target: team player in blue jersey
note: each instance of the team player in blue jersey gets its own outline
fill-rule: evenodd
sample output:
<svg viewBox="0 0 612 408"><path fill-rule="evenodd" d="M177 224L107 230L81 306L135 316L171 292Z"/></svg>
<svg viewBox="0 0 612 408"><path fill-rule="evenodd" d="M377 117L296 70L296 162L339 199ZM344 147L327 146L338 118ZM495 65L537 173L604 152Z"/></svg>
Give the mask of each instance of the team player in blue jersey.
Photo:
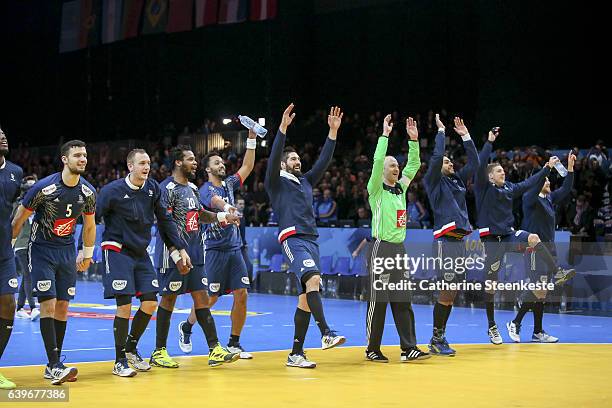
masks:
<svg viewBox="0 0 612 408"><path fill-rule="evenodd" d="M12 237L17 238L24 223L34 211L34 215L28 247L29 265L32 281L32 290L40 302L40 328L48 359L44 374L55 385L76 380L77 368L65 366L59 361L66 330L69 301L74 298L77 271L77 257L74 238L74 233L78 217L83 217L83 259L78 267L81 271L87 269L92 259L96 233L95 218L96 199L95 188L82 177L87 164L87 154L85 142L77 140L66 142L61 148L61 159L64 165L62 172L53 174L37 182L27 192L15 215L12 225Z"/></svg>
<svg viewBox="0 0 612 408"><path fill-rule="evenodd" d="M103 281L105 299L115 298L117 306L116 316L113 323L116 357L112 373L121 377L134 377L140 371L147 371L151 368L150 364L141 357L137 349L138 342L145 330L157 306L158 279L147 250L151 237L151 230L156 220L161 240L168 248L170 258L181 274L187 274L192 265L186 250L187 244L179 236L178 231L162 202L160 186L155 180L149 178L150 166L150 159L145 150L135 148L127 155L128 176L124 179L115 180L102 188L99 195L97 210L98 216L103 217L105 226L102 239L103 259L105 270ZM133 319L130 332L128 333L132 299L135 295L142 302Z"/></svg>
<svg viewBox="0 0 612 408"><path fill-rule="evenodd" d="M273 209L278 216L279 226L278 242L282 245L283 252L290 264L290 271L297 276L301 290L294 318L295 331L292 350L285 365L292 367L307 368L316 368L316 363L307 359L303 349L303 345L312 313L321 333L323 350L343 344L347 339L331 330L326 322L319 290L321 280L317 239L318 235L312 204L312 186L318 183L331 162L336 143L337 133L342 121L342 113L339 107L331 108L328 118L329 132L319 158L308 172L302 174L300 156L292 149L285 149L287 127L291 124L296 115L292 112L294 105L290 104L283 113L282 120L271 150L266 171L265 187L270 197Z"/></svg>
<svg viewBox="0 0 612 408"><path fill-rule="evenodd" d="M194 311L196 319L205 333L209 349L208 365L213 366L235 361L240 357L238 353L231 353L219 344L214 320L210 312L208 296L206 290L206 276L204 272L204 250L202 244L202 229L199 223L212 224L219 222L236 224L240 221L237 215L224 212L214 213L203 209L198 188L188 180L195 178L198 165L194 154L189 146L177 146L171 152L174 165L172 176L160 183L162 207L166 208L173 221L190 257L193 268L186 274L182 274L171 260L169 248L164 243L158 230L155 252L161 301L157 310L156 331L156 347L150 358L150 365L169 368L178 368L178 363L169 356L166 347L172 312L178 295L190 292L194 303Z"/></svg>
<svg viewBox="0 0 612 408"><path fill-rule="evenodd" d="M13 246L14 239L11 243L11 216L13 209L13 205L19 197L21 181L23 176L22 168L5 159L9 152L8 140L4 132L0 128L0 359L9 340L13 328L15 309L15 300L14 295L17 291L18 284ZM17 386L0 373L0 389L12 389Z"/></svg>
<svg viewBox="0 0 612 408"><path fill-rule="evenodd" d="M232 224L216 223L207 225L204 235L206 252L205 259L205 271L208 282L208 292L210 299L209 307L212 307L223 294L233 293L233 304L231 314L232 325L227 349L233 353L238 353L242 359L251 359L252 355L244 350L240 343L240 335L246 320L247 306L247 290L250 286L247 268L242 255L242 242L238 225ZM249 131L243 163L239 170L234 174L227 176L223 160L217 152L210 152L204 157L203 162L209 180L201 186L200 191L201 201L205 208L216 212L220 211L236 213L236 205L235 194L254 167L256 144L256 133ZM187 322L181 322L179 344L182 349L189 349L190 344L184 342L190 337L192 325L197 320L193 309Z"/></svg>
<svg viewBox="0 0 612 408"><path fill-rule="evenodd" d="M462 139L467 156L467 164L456 173L451 159L445 156L445 127L437 113L435 118L438 129L433 152L429 162L428 170L424 177L424 186L434 213L434 230L433 234L436 241L438 257L455 259L465 257L465 244L462 238L471 232L465 196L468 182L478 167L479 163L478 152L462 119L455 117L454 122L454 130ZM453 356L457 353L449 345L445 336L446 325L456 296L457 291L441 290L433 311L433 334L428 348L432 354L444 356ZM454 270L441 270L439 278L451 283L459 281L460 277Z"/></svg>
<svg viewBox="0 0 612 408"><path fill-rule="evenodd" d="M564 270L558 268L554 259L550 252L537 234L523 230L516 231L513 227L514 219L512 210L513 206L513 199L518 198L535 186L541 184L549 174L552 167L560 160L553 155L541 170L526 180L520 183L506 182L504 168L498 163L489 163L493 144L499 133L492 130L479 155L479 167L475 176L475 185L476 205L478 213L477 219L480 235L486 254L485 262L486 280L496 281L504 254L508 251L527 246L535 252L535 256L551 271L556 271L559 276L558 283L562 283L572 277L575 273L574 269ZM488 334L491 342L497 345L502 344L503 340L497 327L494 316L494 290L485 290L484 296L485 306L488 322Z"/></svg>
<svg viewBox="0 0 612 408"><path fill-rule="evenodd" d="M524 216L521 227L538 235L551 253L556 256L556 250L554 242L555 234L555 206L567 199L572 189L574 178L574 164L577 157L570 152L568 158L567 174L560 188L551 192L550 182L547 178L534 186L523 195L522 207ZM544 331L542 325L544 309L544 302L548 291L527 291L522 294L522 302L516 317L506 325L510 338L515 342L520 342L520 332L522 319L528 311L532 310L534 317L534 328L531 342L554 343L560 340L556 337L550 335ZM548 271L532 250L526 254L530 282L547 282L550 276L554 272L553 278L556 284L567 280L567 275L561 271Z"/></svg>

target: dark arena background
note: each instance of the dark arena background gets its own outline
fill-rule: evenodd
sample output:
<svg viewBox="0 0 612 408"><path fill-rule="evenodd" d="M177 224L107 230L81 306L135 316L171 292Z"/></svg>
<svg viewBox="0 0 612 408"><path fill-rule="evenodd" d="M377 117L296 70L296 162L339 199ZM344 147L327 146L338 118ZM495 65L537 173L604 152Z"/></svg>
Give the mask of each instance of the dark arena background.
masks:
<svg viewBox="0 0 612 408"><path fill-rule="evenodd" d="M600 72L607 49L607 22L580 3L485 0L5 0L0 2L0 201L2 233L0 259L0 403L98 407L121 404L152 406L220 404L260 407L377 406L612 407L610 386L612 347L612 153L609 149L609 74ZM166 318L156 308L139 335L138 350L146 363L160 348L160 331L168 330L165 354L178 368L154 367L131 378L115 375L118 299L104 298L104 283L113 268L102 235L108 224L99 212L102 189L114 181L132 177L125 160L132 149L145 149L150 159L148 178L160 184L178 170L173 146L188 145L198 165L191 178L203 206L217 213L238 211L241 227L200 224L207 260L236 275L231 263L210 257L209 233L217 228L236 231L249 284L245 326L238 334L243 359L212 368L214 357L198 320L189 341L182 328L194 303L189 293L179 297ZM507 250L496 267L497 281L509 285L491 297L473 286L459 290L447 311L443 332L437 332L443 274L421 266L404 275L416 287L410 290L413 317L387 312L381 350L389 364L378 364L367 348L372 335L371 254L381 237L377 226L386 215L405 236L403 247L408 256L442 258L441 230L446 238L449 223L435 219L449 214L431 199L428 172L437 163L435 145L444 139L443 152L457 171L468 168L472 159L463 138L468 130L478 152L494 141L491 153L479 159L498 163L508 184L483 183L502 192L547 170L552 193L531 194L549 203L554 242L545 242L561 271L573 271L539 300L528 298L520 284L534 281L527 240ZM87 164L80 179L89 182L98 199L96 238L89 268L77 274L76 292L68 307L65 337L55 339L64 365L79 369L55 385L46 347L47 320L58 322L36 298L36 249L37 218L24 221L28 228L9 249L8 237L21 210L29 209L26 191L64 168L60 146L74 138L86 142ZM316 165L335 117L339 126L334 156L312 185L312 212L309 182L298 183L308 200L306 209L318 231L315 269L321 275L319 291L329 330L347 338L328 351L317 309L310 286L304 301L313 311L304 345L307 360L318 362L315 370L288 366L300 324L295 309L302 286L293 272L294 254L287 243L300 239L302 218L285 216L300 200L286 195L277 207L266 171L279 163L268 161L289 103L296 115L286 132L286 145L296 149L304 174ZM392 124L386 153L399 164L398 186L417 148L419 153L400 212L381 216L369 183L387 114ZM485 259L493 255L479 211L505 204L481 199L475 177L465 178L466 235L460 243L463 255ZM235 331L241 295L232 287L210 308L222 350L239 345ZM205 199L216 172L221 164L227 176L240 174L235 193L219 183L231 210ZM507 204L515 237L535 217L522 193L513 194ZM401 322L412 319L418 349L431 354L414 360L401 357ZM147 251L155 268L160 268L155 249L169 259L155 223ZM264 138L251 139L237 116L248 115L269 131ZM484 283L491 275L468 267L461 279L468 284ZM73 224L75 255L82 246L85 214ZM132 299L131 326L140 326L140 301ZM493 304L500 345L492 332L486 304ZM291 183L288 158L274 184ZM457 352L450 357L435 347L442 338ZM414 118L418 140L409 142L408 118ZM552 164L554 155L572 173L565 177ZM386 159L384 175L373 182L388 191ZM437 113L446 135L438 139ZM16 259L16 281L7 265ZM67 187L60 173L56 188ZM554 200L554 191L564 192L564 199ZM462 118L466 132L453 120Z"/></svg>

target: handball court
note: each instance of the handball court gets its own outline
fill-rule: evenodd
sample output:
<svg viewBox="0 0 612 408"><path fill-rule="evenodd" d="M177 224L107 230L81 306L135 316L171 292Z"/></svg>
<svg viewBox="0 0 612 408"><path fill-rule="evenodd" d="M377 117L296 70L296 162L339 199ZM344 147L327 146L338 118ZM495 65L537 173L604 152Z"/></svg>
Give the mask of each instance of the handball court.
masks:
<svg viewBox="0 0 612 408"><path fill-rule="evenodd" d="M114 357L112 323L114 308L112 300L103 300L101 283L79 281L76 296L72 304L64 347L65 363L79 367L78 381L61 386L69 389L70 403L54 403L50 406L101 407L123 404L151 407L164 406L191 406L214 403L243 407L326 406L466 406L545 407L551 406L594 407L612 406L612 391L608 383L612 375L612 318L569 314L544 314L544 329L561 339L557 344L530 344L533 322L530 312L523 320L522 344L511 343L504 324L515 316L513 311L496 311L496 319L505 343L499 347L489 343L484 309L455 307L448 322L447 339L457 351L457 357L436 357L417 363L399 363L398 339L390 311L387 315L383 352L391 359L387 365L364 360L366 303L348 300L324 299L327 322L349 339L342 348L320 351L319 330L312 319L306 342L308 356L319 364L315 370L289 368L284 365L293 334L293 316L297 298L287 296L251 294L249 298L249 313L241 341L246 350L254 352L254 359L214 368L208 367L203 332L194 325L193 354L185 355L179 350L177 324L186 318L190 305L190 296L179 297L172 321L168 343L168 351L182 365L177 369L154 368L133 378L120 378L111 374ZM49 387L49 381L42 378L45 356L38 322L16 319L12 336L3 358L1 372L21 388ZM425 350L432 331L432 305L414 305L419 346ZM231 296L223 296L213 310L220 341L226 344L230 329ZM139 344L141 356L148 358L154 347L156 321L152 321ZM19 406L42 406L42 403L23 403Z"/></svg>

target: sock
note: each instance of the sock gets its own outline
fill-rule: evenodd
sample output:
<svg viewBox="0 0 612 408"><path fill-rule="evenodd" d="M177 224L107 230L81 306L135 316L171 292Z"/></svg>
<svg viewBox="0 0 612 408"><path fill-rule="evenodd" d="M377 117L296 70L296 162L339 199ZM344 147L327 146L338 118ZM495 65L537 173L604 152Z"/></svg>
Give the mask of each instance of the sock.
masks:
<svg viewBox="0 0 612 408"><path fill-rule="evenodd" d="M326 334L330 330L325 320L322 303L321 297L319 291L311 291L306 294L306 298L309 309L310 308L312 316L314 317L315 321L320 330L322 336Z"/></svg>
<svg viewBox="0 0 612 408"><path fill-rule="evenodd" d="M486 313L488 321L488 327L490 328L496 325L495 321L494 312L494 294L492 293L488 293L484 292L484 298Z"/></svg>
<svg viewBox="0 0 612 408"><path fill-rule="evenodd" d="M56 339L56 344L58 351L58 357L62 356L61 355L62 348L66 330L67 322L68 321L63 321L55 319L54 320L55 331Z"/></svg>
<svg viewBox="0 0 612 408"><path fill-rule="evenodd" d="M433 316L433 337L439 339L444 336L445 326L445 320L447 312L447 308L451 308L438 302L434 305Z"/></svg>
<svg viewBox="0 0 612 408"><path fill-rule="evenodd" d="M183 328L186 329L186 332L191 332L193 327L193 324L188 321L190 320L186 320L183 324ZM197 317L196 318L197 320Z"/></svg>
<svg viewBox="0 0 612 408"><path fill-rule="evenodd" d="M229 339L228 346L238 346L240 337L239 335L235 335L231 334Z"/></svg>
<svg viewBox="0 0 612 408"><path fill-rule="evenodd" d="M453 306L454 305L449 305L444 307L446 307L446 313L444 317L444 331L446 328L447 322L451 313Z"/></svg>
<svg viewBox="0 0 612 408"><path fill-rule="evenodd" d="M48 359L49 366L52 366L59 362L58 349L57 350L55 328L54 319L50 317L40 318L40 329L43 339Z"/></svg>
<svg viewBox="0 0 612 408"><path fill-rule="evenodd" d="M6 347L8 343L13 327L14 319L9 320L0 318L0 358L1 358Z"/></svg>
<svg viewBox="0 0 612 408"><path fill-rule="evenodd" d="M534 325L534 334L537 334L542 332L543 330L542 325L544 309L544 303L539 301L537 301L533 303Z"/></svg>
<svg viewBox="0 0 612 408"><path fill-rule="evenodd" d="M534 248L536 252L536 256L539 256L546 264L548 268L548 273L554 273L557 269L557 265L553 257L548 249L543 242L539 242Z"/></svg>
<svg viewBox="0 0 612 408"><path fill-rule="evenodd" d="M211 350L215 347L218 342L218 337L217 335L215 323L209 308L204 308L195 310L196 318L198 322L205 334L208 346Z"/></svg>
<svg viewBox="0 0 612 408"><path fill-rule="evenodd" d="M311 314L310 312L307 312L297 307L294 317L294 340L291 354L298 354L303 353L303 349L304 343L310 320Z"/></svg>
<svg viewBox="0 0 612 408"><path fill-rule="evenodd" d="M533 306L533 302L523 302L514 320L513 321L515 324L520 325L524 316Z"/></svg>
<svg viewBox="0 0 612 408"><path fill-rule="evenodd" d="M131 327L130 333L127 337L125 348L125 352L131 352L136 350L137 344L140 338L144 332L152 316L139 309L134 316Z"/></svg>
<svg viewBox="0 0 612 408"><path fill-rule="evenodd" d="M156 348L158 349L166 346L169 330L171 319L172 312L165 309L160 306L157 310L156 329Z"/></svg>
<svg viewBox="0 0 612 408"><path fill-rule="evenodd" d="M115 343L116 357L116 361L125 358L125 342L128 334L129 324L129 319L115 316L113 327Z"/></svg>

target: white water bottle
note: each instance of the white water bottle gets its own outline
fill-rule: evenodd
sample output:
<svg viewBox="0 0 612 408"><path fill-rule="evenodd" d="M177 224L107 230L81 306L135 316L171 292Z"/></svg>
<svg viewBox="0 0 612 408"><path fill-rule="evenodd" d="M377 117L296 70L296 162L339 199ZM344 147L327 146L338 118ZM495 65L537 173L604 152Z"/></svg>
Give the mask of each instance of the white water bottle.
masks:
<svg viewBox="0 0 612 408"><path fill-rule="evenodd" d="M556 162L554 166L557 171L561 177L565 177L568 173L568 171L563 164L559 161L557 162Z"/></svg>
<svg viewBox="0 0 612 408"><path fill-rule="evenodd" d="M248 129L252 130L256 133L258 137L263 138L267 135L267 130L258 123L249 117L247 116L239 115L238 117L242 125L246 127Z"/></svg>

